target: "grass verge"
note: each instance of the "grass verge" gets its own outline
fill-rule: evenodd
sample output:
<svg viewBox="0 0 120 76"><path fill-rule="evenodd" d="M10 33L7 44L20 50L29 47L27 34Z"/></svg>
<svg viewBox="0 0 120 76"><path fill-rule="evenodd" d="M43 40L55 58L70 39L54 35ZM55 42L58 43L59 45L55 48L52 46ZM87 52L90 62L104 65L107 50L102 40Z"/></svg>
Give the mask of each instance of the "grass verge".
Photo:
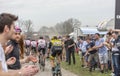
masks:
<svg viewBox="0 0 120 76"><path fill-rule="evenodd" d="M75 64L68 65L68 63L64 62L61 63L62 68L63 68L70 71L70 72L74 73L79 76L110 76L110 72L106 74L105 73L101 74L103 73L100 73L99 69L98 71L89 72L88 69L89 68L85 68L81 67L80 57L77 53L75 57L76 57L76 64L74 65Z"/></svg>

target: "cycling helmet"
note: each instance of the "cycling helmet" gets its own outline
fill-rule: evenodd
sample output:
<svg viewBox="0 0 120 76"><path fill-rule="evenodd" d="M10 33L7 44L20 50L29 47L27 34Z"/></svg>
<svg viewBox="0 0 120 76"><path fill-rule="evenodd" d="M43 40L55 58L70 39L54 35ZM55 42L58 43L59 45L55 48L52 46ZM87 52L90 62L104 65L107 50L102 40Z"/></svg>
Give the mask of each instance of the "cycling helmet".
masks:
<svg viewBox="0 0 120 76"><path fill-rule="evenodd" d="M17 26L15 26L15 32L22 32L22 30Z"/></svg>

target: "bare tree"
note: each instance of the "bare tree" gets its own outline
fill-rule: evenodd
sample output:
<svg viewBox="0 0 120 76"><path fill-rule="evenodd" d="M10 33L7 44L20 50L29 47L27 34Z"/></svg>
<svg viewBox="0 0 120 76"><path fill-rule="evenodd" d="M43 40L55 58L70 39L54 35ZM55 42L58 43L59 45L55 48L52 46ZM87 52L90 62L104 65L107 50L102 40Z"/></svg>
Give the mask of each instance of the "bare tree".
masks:
<svg viewBox="0 0 120 76"><path fill-rule="evenodd" d="M39 35L46 36L44 35L48 35L49 31L49 28L46 26L44 26L40 28L39 31Z"/></svg>
<svg viewBox="0 0 120 76"><path fill-rule="evenodd" d="M31 20L26 20L24 23L26 30L27 37L31 37L31 36L33 32L33 25Z"/></svg>
<svg viewBox="0 0 120 76"><path fill-rule="evenodd" d="M62 35L69 34L74 31L75 26L76 28L80 27L81 24L79 20L71 18L63 22L59 23L58 22L55 26L55 29L57 29L57 32Z"/></svg>
<svg viewBox="0 0 120 76"><path fill-rule="evenodd" d="M27 37L31 37L31 36L33 32L33 24L31 20L18 20L18 25L26 35Z"/></svg>
<svg viewBox="0 0 120 76"><path fill-rule="evenodd" d="M44 26L40 28L39 33L39 35L43 35L41 36L48 35L65 35L69 34L74 31L74 28L77 27L77 28L80 27L80 23L81 24L79 20L71 18L63 22L58 23L54 26L52 27L48 27Z"/></svg>

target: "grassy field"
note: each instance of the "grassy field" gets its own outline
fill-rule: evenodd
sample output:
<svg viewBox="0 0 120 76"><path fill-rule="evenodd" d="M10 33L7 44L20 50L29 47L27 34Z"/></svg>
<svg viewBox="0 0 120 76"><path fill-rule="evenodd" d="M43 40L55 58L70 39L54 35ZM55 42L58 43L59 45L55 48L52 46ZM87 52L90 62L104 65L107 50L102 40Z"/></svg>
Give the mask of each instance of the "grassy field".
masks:
<svg viewBox="0 0 120 76"><path fill-rule="evenodd" d="M105 73L103 74L99 72L101 71L96 71L90 72L89 73L88 68L82 68L81 66L80 59L79 55L76 54L76 65L73 64L69 65L65 62L63 62L61 63L62 67L63 68L70 71L71 72L72 72L78 75L79 76L110 76L110 72L106 74Z"/></svg>

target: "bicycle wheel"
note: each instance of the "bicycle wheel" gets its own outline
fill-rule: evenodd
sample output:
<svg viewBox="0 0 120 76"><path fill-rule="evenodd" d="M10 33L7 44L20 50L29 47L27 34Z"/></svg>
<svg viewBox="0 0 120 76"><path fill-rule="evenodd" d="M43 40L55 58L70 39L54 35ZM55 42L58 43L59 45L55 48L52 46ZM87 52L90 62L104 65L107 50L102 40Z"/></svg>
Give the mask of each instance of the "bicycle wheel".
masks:
<svg viewBox="0 0 120 76"><path fill-rule="evenodd" d="M39 62L39 67L41 70L41 64Z"/></svg>
<svg viewBox="0 0 120 76"><path fill-rule="evenodd" d="M42 58L43 58L41 54L39 57L39 66L42 71L46 70L45 69L45 67L44 62Z"/></svg>
<svg viewBox="0 0 120 76"><path fill-rule="evenodd" d="M38 56L39 60L39 67L41 70L41 61L40 57L41 59L40 55Z"/></svg>
<svg viewBox="0 0 120 76"><path fill-rule="evenodd" d="M28 57L30 54L30 48L27 49Z"/></svg>
<svg viewBox="0 0 120 76"><path fill-rule="evenodd" d="M31 55L35 56L34 48L33 50L32 48Z"/></svg>
<svg viewBox="0 0 120 76"><path fill-rule="evenodd" d="M29 56L30 52L29 48L26 48L26 56Z"/></svg>
<svg viewBox="0 0 120 76"><path fill-rule="evenodd" d="M53 73L53 76L55 76L55 73Z"/></svg>
<svg viewBox="0 0 120 76"><path fill-rule="evenodd" d="M27 49L25 49L25 54L27 57Z"/></svg>
<svg viewBox="0 0 120 76"><path fill-rule="evenodd" d="M41 71L44 71L43 66L42 67L41 63L39 63L39 69L40 67Z"/></svg>
<svg viewBox="0 0 120 76"><path fill-rule="evenodd" d="M43 66L43 71L45 71L45 68Z"/></svg>
<svg viewBox="0 0 120 76"><path fill-rule="evenodd" d="M42 60L41 64L42 68L42 71L46 70L45 69L45 64L43 60Z"/></svg>
<svg viewBox="0 0 120 76"><path fill-rule="evenodd" d="M59 74L58 72L58 76L62 76L61 70Z"/></svg>
<svg viewBox="0 0 120 76"><path fill-rule="evenodd" d="M58 76L58 73L56 73L56 76Z"/></svg>

